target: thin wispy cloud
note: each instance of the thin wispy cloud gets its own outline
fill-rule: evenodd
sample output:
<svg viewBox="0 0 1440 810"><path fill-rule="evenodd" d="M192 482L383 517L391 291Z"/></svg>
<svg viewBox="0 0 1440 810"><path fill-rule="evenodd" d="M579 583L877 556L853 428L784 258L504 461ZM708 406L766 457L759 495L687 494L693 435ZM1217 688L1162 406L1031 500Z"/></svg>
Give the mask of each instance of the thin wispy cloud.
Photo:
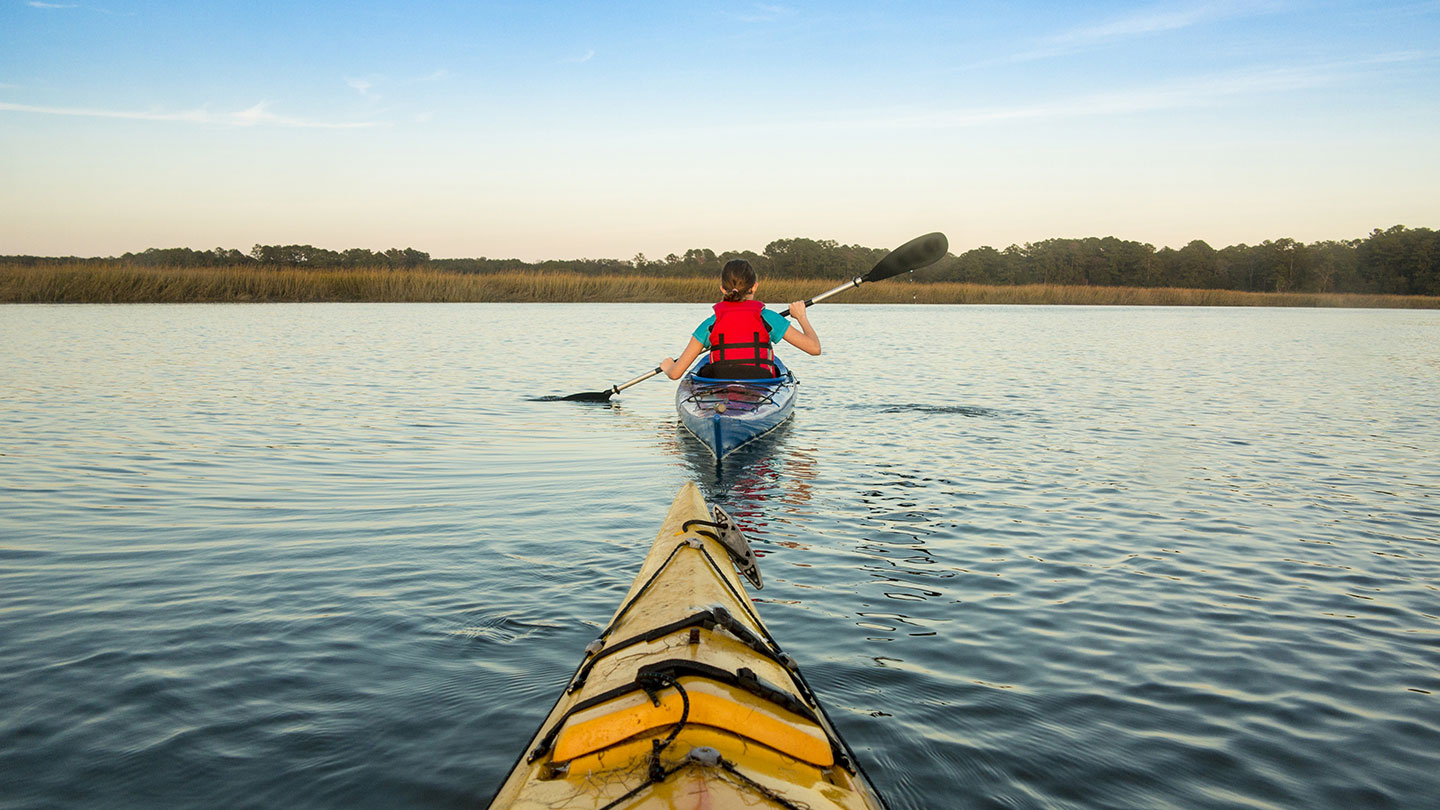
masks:
<svg viewBox="0 0 1440 810"><path fill-rule="evenodd" d="M595 49L590 49L585 54L575 57L565 59L564 62L572 64L582 64L590 61L595 57L596 53Z"/></svg>
<svg viewBox="0 0 1440 810"><path fill-rule="evenodd" d="M158 121L180 121L194 123L207 123L213 116L204 109L175 112L129 111L76 107L56 107L0 102L0 111L4 111L59 116Z"/></svg>
<svg viewBox="0 0 1440 810"><path fill-rule="evenodd" d="M1085 96L1010 106L953 110L921 114L893 116L874 115L848 123L855 128L956 129L1014 122L1122 115L1213 106L1231 98L1281 94L1317 88L1339 86L1372 77L1377 69L1437 59L1435 52L1410 51L1377 55L1366 59L1304 66L1269 67L1200 76L1165 83Z"/></svg>
<svg viewBox="0 0 1440 810"><path fill-rule="evenodd" d="M1067 30L1040 39L1035 47L998 61L1005 63L1031 61L1055 57L1149 36L1173 32L1236 18L1276 13L1285 9L1284 3L1258 1L1254 2L1212 2L1183 5L1171 4L1149 7L1124 16L1106 19Z"/></svg>
<svg viewBox="0 0 1440 810"><path fill-rule="evenodd" d="M384 88L388 91L398 91L403 95L405 88L415 85L441 82L450 79L453 75L450 71L442 68L425 75L405 77L395 81L383 75L375 74L368 76L345 77L344 81L347 86L366 99L372 101L378 101L383 97L377 88Z"/></svg>
<svg viewBox="0 0 1440 810"><path fill-rule="evenodd" d="M356 78L347 78L345 81L348 86L363 96L370 98L377 98L378 96L372 92L374 85L372 81L366 79Z"/></svg>
<svg viewBox="0 0 1440 810"><path fill-rule="evenodd" d="M1076 47L1123 38L1184 29L1225 15L1213 5L1203 5L1190 8L1168 9L1152 9L1133 15L1067 31L1048 37L1046 44L1056 47Z"/></svg>
<svg viewBox="0 0 1440 810"><path fill-rule="evenodd" d="M41 0L27 0L27 5L33 8L49 10L59 10L84 9L90 12L112 16L123 17L135 16L136 12L117 12L106 8L72 3L52 3Z"/></svg>
<svg viewBox="0 0 1440 810"><path fill-rule="evenodd" d="M204 108L181 111L134 111L84 107L57 107L0 102L0 112L13 112L56 116L185 123L240 127L267 126L294 128L348 129L377 127L377 122L328 122L282 115L269 111L268 102L263 101L247 109L233 112L216 113Z"/></svg>
<svg viewBox="0 0 1440 810"><path fill-rule="evenodd" d="M221 118L222 122L237 126L254 126L259 125L298 128L344 129L367 128L375 126L375 122L329 122L303 119L277 114L270 111L268 102L262 101L252 107L242 111L227 114Z"/></svg>

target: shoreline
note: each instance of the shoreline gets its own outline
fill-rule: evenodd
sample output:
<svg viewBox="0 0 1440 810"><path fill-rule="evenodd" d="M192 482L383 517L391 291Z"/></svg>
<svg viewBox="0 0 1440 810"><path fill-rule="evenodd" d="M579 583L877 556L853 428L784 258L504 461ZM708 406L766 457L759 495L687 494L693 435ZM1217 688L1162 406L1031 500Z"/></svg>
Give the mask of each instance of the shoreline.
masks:
<svg viewBox="0 0 1440 810"><path fill-rule="evenodd" d="M635 274L606 276L532 271L468 274L429 270L313 270L278 268L147 268L74 264L29 267L0 263L0 303L317 303L321 302L610 303L713 303L715 284L711 278L658 277ZM1117 287L1041 284L1007 286L901 279L860 286L843 294L836 303L995 304L1121 306L1245 306L1272 307L1440 309L1440 297L1345 293L1249 292L1220 289ZM796 301L843 283L843 279L786 279L762 280L761 297L770 302Z"/></svg>

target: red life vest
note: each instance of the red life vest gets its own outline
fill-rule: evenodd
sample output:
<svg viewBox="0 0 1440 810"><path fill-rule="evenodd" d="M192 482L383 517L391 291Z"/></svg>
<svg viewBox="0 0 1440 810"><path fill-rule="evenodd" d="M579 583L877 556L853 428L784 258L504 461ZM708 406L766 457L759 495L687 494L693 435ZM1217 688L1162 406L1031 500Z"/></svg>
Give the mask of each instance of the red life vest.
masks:
<svg viewBox="0 0 1440 810"><path fill-rule="evenodd" d="M773 361L769 328L762 315L764 304L754 300L722 301L713 306L716 318L710 332L710 364L704 376L724 377L732 375L738 377L755 377L758 372L771 377L780 375Z"/></svg>

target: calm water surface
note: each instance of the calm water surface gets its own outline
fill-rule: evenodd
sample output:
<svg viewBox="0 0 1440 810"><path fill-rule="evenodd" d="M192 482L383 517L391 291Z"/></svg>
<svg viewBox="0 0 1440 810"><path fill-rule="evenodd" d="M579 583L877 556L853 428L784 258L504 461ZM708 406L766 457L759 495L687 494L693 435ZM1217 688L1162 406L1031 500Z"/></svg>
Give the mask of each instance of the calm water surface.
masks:
<svg viewBox="0 0 1440 810"><path fill-rule="evenodd" d="M826 356L785 355L803 382L797 416L785 430L717 466L677 425L672 384L652 379L606 407L529 399L608 387L678 352L704 307L660 305L341 305L0 307L0 805L7 807L472 807L487 800L630 582L676 490L689 479L741 518L764 556L759 610L805 671L880 788L898 808L1434 808L1440 778L1440 312L1096 308L823 306L814 313Z"/></svg>

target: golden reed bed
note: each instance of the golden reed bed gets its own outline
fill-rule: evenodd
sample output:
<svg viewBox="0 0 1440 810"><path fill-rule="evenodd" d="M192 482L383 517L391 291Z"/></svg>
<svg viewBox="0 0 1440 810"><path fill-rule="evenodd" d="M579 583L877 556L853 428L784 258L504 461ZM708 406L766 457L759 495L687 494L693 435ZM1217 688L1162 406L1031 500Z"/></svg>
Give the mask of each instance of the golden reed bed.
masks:
<svg viewBox="0 0 1440 810"><path fill-rule="evenodd" d="M45 267L0 265L0 303L208 303L231 302L673 302L693 303L714 301L717 283L710 279L524 272L475 275L418 270L309 270L242 267L170 269L106 265L64 264ZM845 293L836 303L1009 304L1066 305L1341 307L1390 308L1440 308L1440 297L1304 293L1252 293L1224 290L1036 285L1000 286L896 280L863 286ZM776 303L808 297L843 283L843 279L766 280L762 285L763 300Z"/></svg>

